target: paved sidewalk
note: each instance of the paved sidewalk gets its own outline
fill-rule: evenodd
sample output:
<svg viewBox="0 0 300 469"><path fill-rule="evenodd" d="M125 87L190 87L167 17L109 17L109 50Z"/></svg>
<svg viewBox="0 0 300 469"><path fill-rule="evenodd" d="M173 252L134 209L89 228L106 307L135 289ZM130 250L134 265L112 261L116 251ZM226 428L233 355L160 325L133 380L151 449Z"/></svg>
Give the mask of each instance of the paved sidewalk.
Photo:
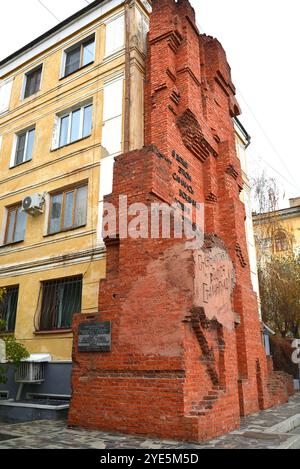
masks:
<svg viewBox="0 0 300 469"><path fill-rule="evenodd" d="M264 411L242 419L242 424L240 429L208 442L201 444L189 443L155 439L130 435L110 434L98 431L92 431L76 429L68 429L64 421L38 421L29 423L12 425L0 423L0 449L123 449L202 449L206 448L213 449L258 449L278 447L294 435L299 436L300 428L293 430L291 434L271 434L267 431L273 426L295 415L300 413L300 393L297 393L288 404ZM16 439L4 440L5 434Z"/></svg>

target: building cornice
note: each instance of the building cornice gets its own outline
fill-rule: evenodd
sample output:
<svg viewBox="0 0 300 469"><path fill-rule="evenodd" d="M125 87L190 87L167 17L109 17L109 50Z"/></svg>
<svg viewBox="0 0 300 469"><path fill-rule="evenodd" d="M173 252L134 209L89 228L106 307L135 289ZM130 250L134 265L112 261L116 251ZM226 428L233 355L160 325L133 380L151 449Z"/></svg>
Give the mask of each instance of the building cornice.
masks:
<svg viewBox="0 0 300 469"><path fill-rule="evenodd" d="M80 10L57 25L21 48L1 61L0 62L0 77L5 77L14 70L55 45L68 37L109 12L121 6L125 3L124 0L96 0ZM141 4L149 14L151 11L151 3L147 0L139 0Z"/></svg>
<svg viewBox="0 0 300 469"><path fill-rule="evenodd" d="M284 209L277 210L273 212L262 213L262 214L253 213L253 219L254 225L256 225L262 222L265 222L270 220L271 219L280 218L281 220L283 219L287 219L300 217L300 206L295 206L297 207L291 207Z"/></svg>
<svg viewBox="0 0 300 469"><path fill-rule="evenodd" d="M13 276L28 275L28 273L32 273L40 271L70 266L71 265L98 261L104 259L106 254L105 246L102 245L97 248L87 250L64 254L57 256L42 258L28 261L23 263L4 265L0 268L0 278L5 278L8 276Z"/></svg>
<svg viewBox="0 0 300 469"><path fill-rule="evenodd" d="M5 77L14 70L55 45L99 18L116 8L124 4L124 0L96 0L86 7L80 10L48 31L26 45L0 62L0 77Z"/></svg>
<svg viewBox="0 0 300 469"><path fill-rule="evenodd" d="M82 166L70 171L62 173L51 178L45 179L36 183L29 185L24 186L12 191L7 192L0 195L0 201L23 193L29 189L34 191L36 188L37 192L39 187L47 187L50 183L60 181L68 177L77 175L83 172L91 170L95 168L99 167L100 159L93 163ZM23 175L24 177L24 173L18 174L21 180ZM42 168L39 165L38 169Z"/></svg>

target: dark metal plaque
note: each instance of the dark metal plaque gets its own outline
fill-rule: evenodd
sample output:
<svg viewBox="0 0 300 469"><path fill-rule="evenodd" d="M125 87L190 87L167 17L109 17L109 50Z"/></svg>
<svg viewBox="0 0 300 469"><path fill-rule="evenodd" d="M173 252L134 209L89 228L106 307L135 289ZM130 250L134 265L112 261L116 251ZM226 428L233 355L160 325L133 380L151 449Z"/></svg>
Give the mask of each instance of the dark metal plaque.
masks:
<svg viewBox="0 0 300 469"><path fill-rule="evenodd" d="M78 343L78 352L111 352L111 322L96 322L94 323L82 324L79 326Z"/></svg>

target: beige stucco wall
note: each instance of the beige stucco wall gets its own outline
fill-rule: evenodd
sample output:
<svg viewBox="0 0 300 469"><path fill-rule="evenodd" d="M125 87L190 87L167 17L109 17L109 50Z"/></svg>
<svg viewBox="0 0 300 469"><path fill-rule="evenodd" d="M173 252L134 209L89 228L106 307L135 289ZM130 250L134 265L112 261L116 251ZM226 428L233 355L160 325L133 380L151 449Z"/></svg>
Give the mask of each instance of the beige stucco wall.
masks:
<svg viewBox="0 0 300 469"><path fill-rule="evenodd" d="M262 247L257 246L261 257L265 254L272 253L281 255L286 253L286 251L276 251L274 243L275 234L281 231L287 235L289 249L293 249L296 253L300 251L300 207L295 212L295 208L292 208L261 215L256 215L254 218L254 227L258 240L269 240L268 246L263 245ZM273 244L271 243L271 239L273 239Z"/></svg>
<svg viewBox="0 0 300 469"><path fill-rule="evenodd" d="M300 215L298 214L297 216L284 220L281 219L280 222L281 225L284 230L292 235L293 244L293 248L296 250L300 250Z"/></svg>
<svg viewBox="0 0 300 469"><path fill-rule="evenodd" d="M82 313L89 313L97 311L97 298L99 283L99 277L105 277L105 261L95 261L91 262L57 267L50 266L47 270L29 273L11 278L1 279L0 286L6 286L19 284L19 294L16 329L15 332L16 338L26 346L30 353L51 353L53 360L70 360L72 348L72 333L49 333L43 334L34 332L34 321L37 310L41 282L46 280L71 276L81 274L83 275L83 286Z"/></svg>
<svg viewBox="0 0 300 469"><path fill-rule="evenodd" d="M34 326L34 319L37 309L41 281L83 274L82 313L97 312L99 280L105 277L105 254L97 228L99 224L99 201L101 169L100 162L105 155L101 146L103 122L103 89L108 80L124 76L125 64L125 48L105 58L106 21L111 16L125 11L122 5L73 34L14 70L8 75L14 77L9 110L0 116L0 134L2 141L0 153L0 241L3 245L7 207L20 202L27 196L37 193L47 193L83 181L88 181L88 210L86 226L54 235L47 235L47 225L48 207L47 203L43 214L34 217L28 214L25 241L16 245L0 246L0 286L19 285L19 296L15 336L33 353L48 352L56 360L71 360L72 334L68 333L36 334ZM138 23L135 18L147 14L138 0L131 5L131 113L130 148L140 148L143 144L143 102L144 56L138 41L132 39L137 36ZM91 136L80 141L56 150L51 147L56 114L89 98L93 98L93 128ZM63 50L94 33L96 37L95 62L64 79L60 79ZM32 160L14 168L9 168L16 133L32 125L36 125L35 137ZM33 96L22 101L21 95L25 73L42 63L43 67L41 90Z"/></svg>

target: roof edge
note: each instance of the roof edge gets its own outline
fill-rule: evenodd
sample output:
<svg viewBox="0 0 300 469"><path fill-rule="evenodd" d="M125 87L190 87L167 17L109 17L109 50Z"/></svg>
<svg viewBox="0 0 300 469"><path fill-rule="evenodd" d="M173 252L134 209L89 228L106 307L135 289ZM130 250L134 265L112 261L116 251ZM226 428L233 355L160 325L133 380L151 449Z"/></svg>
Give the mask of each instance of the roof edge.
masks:
<svg viewBox="0 0 300 469"><path fill-rule="evenodd" d="M17 58L24 53L40 43L48 37L54 34L78 18L92 10L101 4L110 0L95 0L84 8L79 10L72 15L61 22L35 39L16 51L0 61L0 68L5 65Z"/></svg>

